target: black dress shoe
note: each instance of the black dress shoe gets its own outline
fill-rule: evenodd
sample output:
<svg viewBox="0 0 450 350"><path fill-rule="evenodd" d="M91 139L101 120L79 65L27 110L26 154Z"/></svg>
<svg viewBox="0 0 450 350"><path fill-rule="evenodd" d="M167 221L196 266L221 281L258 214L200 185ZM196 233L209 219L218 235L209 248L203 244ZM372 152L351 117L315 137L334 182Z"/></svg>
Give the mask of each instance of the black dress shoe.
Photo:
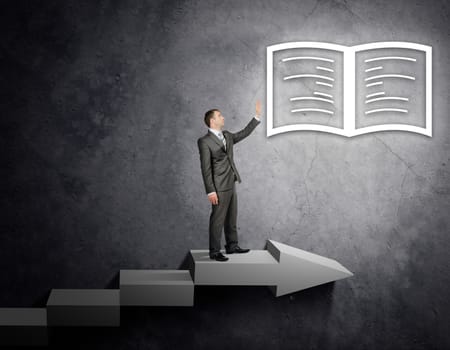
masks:
<svg viewBox="0 0 450 350"><path fill-rule="evenodd" d="M229 260L229 258L224 256L221 252L210 255L210 259L218 261L225 261Z"/></svg>
<svg viewBox="0 0 450 350"><path fill-rule="evenodd" d="M246 253L250 251L250 249L248 249L240 248L239 246L235 246L234 248L230 250L226 249L226 254L241 253Z"/></svg>

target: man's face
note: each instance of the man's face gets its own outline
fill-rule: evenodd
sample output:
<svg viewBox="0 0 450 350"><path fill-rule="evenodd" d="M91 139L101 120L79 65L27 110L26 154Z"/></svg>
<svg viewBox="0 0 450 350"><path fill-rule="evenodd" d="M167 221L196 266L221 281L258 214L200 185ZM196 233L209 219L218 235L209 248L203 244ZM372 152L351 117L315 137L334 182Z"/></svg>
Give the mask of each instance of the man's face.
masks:
<svg viewBox="0 0 450 350"><path fill-rule="evenodd" d="M214 114L212 119L211 122L214 123L215 128L222 129L222 128L224 125L224 118L221 113L220 111L214 111Z"/></svg>

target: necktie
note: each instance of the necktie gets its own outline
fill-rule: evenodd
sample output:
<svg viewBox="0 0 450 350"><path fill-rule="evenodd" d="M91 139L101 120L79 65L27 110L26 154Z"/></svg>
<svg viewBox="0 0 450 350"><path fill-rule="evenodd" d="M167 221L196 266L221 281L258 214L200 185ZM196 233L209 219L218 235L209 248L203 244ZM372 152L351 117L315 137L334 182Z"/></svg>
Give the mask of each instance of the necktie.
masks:
<svg viewBox="0 0 450 350"><path fill-rule="evenodd" d="M226 141L222 133L218 133L218 136L220 140L221 140L224 145L226 151Z"/></svg>

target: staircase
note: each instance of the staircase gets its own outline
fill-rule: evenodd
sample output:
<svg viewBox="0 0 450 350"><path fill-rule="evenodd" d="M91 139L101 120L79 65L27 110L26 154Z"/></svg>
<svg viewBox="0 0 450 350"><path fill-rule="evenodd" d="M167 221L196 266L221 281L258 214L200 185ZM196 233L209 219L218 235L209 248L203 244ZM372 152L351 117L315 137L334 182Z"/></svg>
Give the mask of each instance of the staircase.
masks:
<svg viewBox="0 0 450 350"><path fill-rule="evenodd" d="M120 327L120 306L194 306L194 285L267 286L272 292L277 297L326 283L349 277L354 275L337 261L268 239L266 250L253 250L244 254L231 254L225 263L209 259L209 250L190 250L190 270L120 270L120 289L52 289L45 308L0 308L0 346L9 345L23 345L44 346L48 345L47 327L72 326L93 327L97 326L108 327Z"/></svg>

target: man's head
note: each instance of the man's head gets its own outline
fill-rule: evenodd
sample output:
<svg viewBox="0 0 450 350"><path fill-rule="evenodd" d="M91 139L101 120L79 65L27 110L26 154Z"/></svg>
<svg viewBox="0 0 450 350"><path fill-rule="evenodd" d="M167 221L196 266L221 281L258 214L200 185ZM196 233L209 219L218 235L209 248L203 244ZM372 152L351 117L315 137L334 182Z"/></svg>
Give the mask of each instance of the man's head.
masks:
<svg viewBox="0 0 450 350"><path fill-rule="evenodd" d="M205 114L204 120L206 125L210 128L217 130L222 130L222 129L224 125L224 118L221 113L218 109L212 109L208 111Z"/></svg>

